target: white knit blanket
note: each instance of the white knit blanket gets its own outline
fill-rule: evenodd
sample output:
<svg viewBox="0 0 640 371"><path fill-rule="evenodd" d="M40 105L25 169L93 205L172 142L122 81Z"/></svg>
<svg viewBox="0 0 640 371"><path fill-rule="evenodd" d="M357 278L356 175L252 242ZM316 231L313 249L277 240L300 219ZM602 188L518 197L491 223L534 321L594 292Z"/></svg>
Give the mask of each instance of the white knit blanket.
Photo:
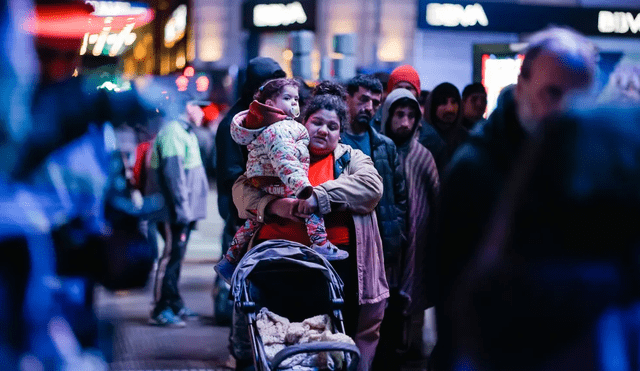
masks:
<svg viewBox="0 0 640 371"><path fill-rule="evenodd" d="M332 333L332 325L329 315L320 315L306 319L302 322L291 322L286 318L271 312L266 308L262 308L258 314L256 324L263 343L267 358L270 362L276 353L290 345L321 341L331 341L355 344L349 336L341 333ZM343 360L343 352L322 352L311 354L303 353L289 358L280 365L280 370L310 371L315 370L333 370L341 367Z"/></svg>

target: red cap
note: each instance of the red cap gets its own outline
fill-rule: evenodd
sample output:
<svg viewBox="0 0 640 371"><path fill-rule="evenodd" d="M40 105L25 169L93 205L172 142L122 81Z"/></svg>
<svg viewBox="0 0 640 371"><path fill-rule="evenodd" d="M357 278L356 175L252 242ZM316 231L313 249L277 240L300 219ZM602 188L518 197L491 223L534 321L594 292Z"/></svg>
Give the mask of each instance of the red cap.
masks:
<svg viewBox="0 0 640 371"><path fill-rule="evenodd" d="M389 77L387 85L387 93L390 93L393 89L395 84L399 83L404 81L409 83L415 88L418 93L421 91L420 86L420 78L416 70L412 66L408 65L400 66L393 70Z"/></svg>

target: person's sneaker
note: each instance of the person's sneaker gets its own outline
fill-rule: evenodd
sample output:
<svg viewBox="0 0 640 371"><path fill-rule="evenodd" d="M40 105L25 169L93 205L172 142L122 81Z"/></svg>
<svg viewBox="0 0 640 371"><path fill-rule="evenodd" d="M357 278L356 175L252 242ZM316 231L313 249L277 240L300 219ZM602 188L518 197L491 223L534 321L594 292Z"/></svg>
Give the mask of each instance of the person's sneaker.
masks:
<svg viewBox="0 0 640 371"><path fill-rule="evenodd" d="M158 326L171 327L185 327L186 323L179 317L175 315L173 311L169 307L155 316L152 316L149 321L149 324Z"/></svg>
<svg viewBox="0 0 640 371"><path fill-rule="evenodd" d="M230 286L232 277L236 267L236 265L232 263L223 257L214 267L215 272Z"/></svg>
<svg viewBox="0 0 640 371"><path fill-rule="evenodd" d="M349 254L348 252L337 248L336 246L327 240L324 244L315 244L311 247L318 253L323 256L326 260L330 261L343 260L348 258Z"/></svg>
<svg viewBox="0 0 640 371"><path fill-rule="evenodd" d="M192 310L186 307L182 307L178 313L176 315L180 318L184 320L196 320L199 318L199 314L198 314Z"/></svg>

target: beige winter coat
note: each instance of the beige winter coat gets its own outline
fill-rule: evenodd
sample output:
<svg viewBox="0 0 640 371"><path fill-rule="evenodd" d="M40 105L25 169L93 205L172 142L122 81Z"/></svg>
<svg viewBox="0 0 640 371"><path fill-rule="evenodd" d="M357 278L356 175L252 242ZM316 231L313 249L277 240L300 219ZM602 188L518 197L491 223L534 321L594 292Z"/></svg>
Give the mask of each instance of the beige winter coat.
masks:
<svg viewBox="0 0 640 371"><path fill-rule="evenodd" d="M382 195L383 185L382 180L374 166L371 158L360 151L343 144L339 144L333 153L336 160L336 171L340 173L337 179L326 182L314 188L321 214L327 214L332 211L346 210L352 213L355 229L355 241L356 239L359 300L359 304L371 304L380 302L389 297L389 290L385 274L382 245L375 212L375 208ZM255 219L263 223L266 216L265 212L267 205L279 197L267 194L252 186L243 174L233 185L233 198L241 219Z"/></svg>

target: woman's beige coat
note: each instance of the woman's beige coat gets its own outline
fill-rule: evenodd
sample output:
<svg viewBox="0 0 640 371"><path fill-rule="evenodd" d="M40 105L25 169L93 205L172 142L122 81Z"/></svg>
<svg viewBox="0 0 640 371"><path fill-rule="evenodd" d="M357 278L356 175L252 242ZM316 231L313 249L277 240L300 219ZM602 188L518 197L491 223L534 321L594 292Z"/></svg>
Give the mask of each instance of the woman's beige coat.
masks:
<svg viewBox="0 0 640 371"><path fill-rule="evenodd" d="M339 143L334 153L337 178L314 187L314 192L317 197L320 213L324 215L332 211L348 210L352 213L355 229L355 238L357 250L357 261L359 300L359 304L371 304L380 302L389 297L389 291L384 268L382 244L375 212L375 207L382 196L383 186L382 180L369 156L360 151ZM266 217L265 210L268 204L279 197L264 193L247 182L247 178L243 175L235 182L232 190L234 202L239 212L239 217L243 219L255 219L263 223Z"/></svg>

